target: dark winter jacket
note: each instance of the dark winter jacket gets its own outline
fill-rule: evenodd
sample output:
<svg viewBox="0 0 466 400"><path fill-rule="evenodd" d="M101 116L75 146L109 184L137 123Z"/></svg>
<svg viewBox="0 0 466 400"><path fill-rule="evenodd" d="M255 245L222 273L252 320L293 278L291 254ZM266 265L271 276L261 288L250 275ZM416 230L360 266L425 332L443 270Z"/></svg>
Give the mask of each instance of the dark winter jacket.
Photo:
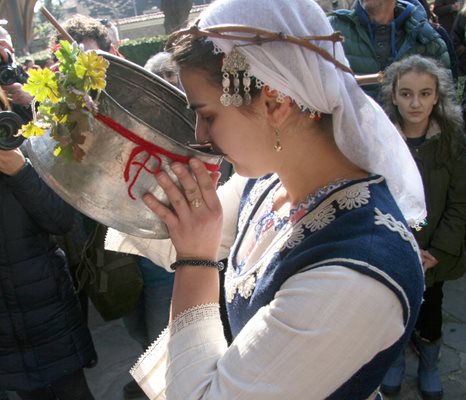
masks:
<svg viewBox="0 0 466 400"><path fill-rule="evenodd" d="M458 58L451 37L447 32L442 26L438 24L434 24L433 26L436 31L441 37L446 44L449 56L450 64L450 69L454 82L458 82L457 81L459 75L459 71Z"/></svg>
<svg viewBox="0 0 466 400"><path fill-rule="evenodd" d="M72 226L74 210L45 185L29 163L17 175L9 177L0 173L0 367L0 387L11 390L31 390L42 387L80 369L94 357L95 353L90 333L84 322L77 298L75 294L63 253L51 239L52 235L65 234Z"/></svg>
<svg viewBox="0 0 466 400"><path fill-rule="evenodd" d="M459 12L452 9L452 5L460 0L435 0L434 4L434 8L433 10L434 14L438 16L438 20L440 24L444 27L447 32L450 33L452 29L455 18Z"/></svg>
<svg viewBox="0 0 466 400"><path fill-rule="evenodd" d="M465 32L466 22L466 17L463 13L459 13L456 17L452 28L451 35L452 40L458 60L459 75L466 75L466 42L465 38L466 30Z"/></svg>
<svg viewBox="0 0 466 400"><path fill-rule="evenodd" d="M440 136L438 127L435 123L430 126L425 142L417 147L410 146L411 151L422 176L424 187L427 209L427 225L419 231L414 233L420 247L429 251L440 262L426 272L426 283L429 287L435 282L456 279L462 276L466 270L466 263L464 243L466 223L466 150L463 143L458 154L442 164L438 164L436 157Z"/></svg>
<svg viewBox="0 0 466 400"><path fill-rule="evenodd" d="M417 2L397 0L395 8L395 18L390 27L392 36L391 43L391 57L384 66L378 58L375 48L376 44L372 38L376 26L369 21L367 13L358 2L353 10L339 10L329 15L329 19L335 31L340 31L345 38L343 45L347 57L351 67L356 74L373 74L384 70L387 65L408 55L417 54L434 58L441 61L446 67L450 66L448 51L445 43L439 35L428 22L424 8ZM375 99L378 99L379 85L369 85L363 87L365 92Z"/></svg>

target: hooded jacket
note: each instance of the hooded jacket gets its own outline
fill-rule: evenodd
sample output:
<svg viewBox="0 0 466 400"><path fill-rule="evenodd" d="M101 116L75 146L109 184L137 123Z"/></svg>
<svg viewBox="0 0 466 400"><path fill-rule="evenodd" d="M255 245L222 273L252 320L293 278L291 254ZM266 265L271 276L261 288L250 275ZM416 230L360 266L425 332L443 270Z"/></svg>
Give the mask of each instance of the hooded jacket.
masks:
<svg viewBox="0 0 466 400"><path fill-rule="evenodd" d="M417 54L440 60L446 67L450 66L449 54L445 43L440 36L432 27L428 21L423 7L415 0L408 1L396 0L394 19L390 24L391 32L391 55L386 65L382 65L375 50L376 45L374 35L376 25L370 21L366 12L358 1L353 10L337 10L328 17L335 31L340 31L346 39L343 43L346 56L355 74L373 74L382 71L391 63L411 54ZM369 85L363 87L364 91L372 97L377 100L379 91L379 85Z"/></svg>

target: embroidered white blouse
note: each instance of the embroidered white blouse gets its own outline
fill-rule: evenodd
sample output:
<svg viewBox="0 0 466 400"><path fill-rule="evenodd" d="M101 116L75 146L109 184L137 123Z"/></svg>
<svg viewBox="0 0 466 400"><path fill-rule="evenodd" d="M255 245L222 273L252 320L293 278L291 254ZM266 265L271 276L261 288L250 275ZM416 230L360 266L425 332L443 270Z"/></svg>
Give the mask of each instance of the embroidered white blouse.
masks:
<svg viewBox="0 0 466 400"><path fill-rule="evenodd" d="M284 283L271 303L260 309L241 331L229 347L226 342L217 304L200 305L179 315L140 359L130 372L151 399L208 400L224 400L324 399L336 390L377 353L393 344L404 332L401 304L393 292L374 279L344 267L334 265L294 275ZM219 190L225 216L223 251L227 252L234 238L239 200L245 182L244 178L234 177ZM138 252L150 257L156 264L168 266L175 256L168 241L144 244L138 239ZM113 238L107 238L109 248L127 251L137 243L126 238L118 238L113 234Z"/></svg>

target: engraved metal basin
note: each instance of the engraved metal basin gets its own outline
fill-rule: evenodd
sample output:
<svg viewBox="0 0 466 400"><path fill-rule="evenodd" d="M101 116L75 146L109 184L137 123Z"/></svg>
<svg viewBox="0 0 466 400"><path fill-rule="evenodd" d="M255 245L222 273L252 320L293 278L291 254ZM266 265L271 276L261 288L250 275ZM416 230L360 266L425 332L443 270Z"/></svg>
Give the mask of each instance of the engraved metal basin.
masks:
<svg viewBox="0 0 466 400"><path fill-rule="evenodd" d="M169 167L173 154L182 157L196 157L213 166L221 164L222 156L205 153L190 147L188 143L194 143L195 114L186 107L187 103L183 93L160 78L129 61L101 52L110 63L107 73L107 86L99 99L99 113L107 117L137 136L138 140L129 139L97 118L89 132L82 132L86 138L83 146L86 154L81 162L67 160L53 155L53 150L57 142L48 135L30 138L26 143L28 153L34 167L45 182L66 201L87 216L106 225L126 233L141 237L162 239L169 237L165 225L146 207L141 198L143 194L149 192L168 205L168 200L164 192L157 184L153 175L160 167L175 178ZM163 149L159 152L147 151L147 146Z"/></svg>

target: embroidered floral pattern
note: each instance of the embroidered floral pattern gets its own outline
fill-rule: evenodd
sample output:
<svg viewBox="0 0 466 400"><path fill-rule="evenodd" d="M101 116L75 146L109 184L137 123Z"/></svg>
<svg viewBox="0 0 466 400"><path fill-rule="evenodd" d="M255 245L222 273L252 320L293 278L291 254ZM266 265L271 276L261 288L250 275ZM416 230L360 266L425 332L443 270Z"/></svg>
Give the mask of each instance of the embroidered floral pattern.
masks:
<svg viewBox="0 0 466 400"><path fill-rule="evenodd" d="M227 302L231 303L237 292L244 299L250 298L255 288L257 280L261 278L273 258L284 248L292 248L300 244L306 236L305 229L313 232L326 226L334 220L336 211L331 201L316 209L311 218L308 218L310 209L314 208L319 200L349 181L343 180L330 184L311 195L294 209L290 210L290 215L282 218L277 217L265 219L261 217L272 213L272 190L271 186L277 176L273 176L258 183L252 188L247 201L243 207L239 223L239 232L243 231L249 227L257 232L264 233L264 225L269 226L265 222L273 221L276 234L270 248L277 251L267 251L249 270L239 274L233 267L228 268L225 275L225 297ZM249 219L255 205L264 191L268 191L269 195L263 202L262 216L250 220ZM244 266L244 260L238 260L238 267L241 272ZM256 234L256 244L260 242ZM233 265L232 261L228 264Z"/></svg>
<svg viewBox="0 0 466 400"><path fill-rule="evenodd" d="M335 220L335 216L336 210L332 204L329 204L320 209L320 207L311 213L312 217L311 220L306 223L304 226L312 232L323 229L328 225Z"/></svg>
<svg viewBox="0 0 466 400"><path fill-rule="evenodd" d="M255 274L251 274L253 275L246 276L246 278L237 285L237 290L240 295L244 298L248 298L251 296L254 289L256 285L256 278Z"/></svg>
<svg viewBox="0 0 466 400"><path fill-rule="evenodd" d="M343 190L342 191L341 196L337 201L340 209L344 209L351 210L354 208L359 208L363 205L368 204L370 197L369 185L367 181L359 184L351 186Z"/></svg>
<svg viewBox="0 0 466 400"><path fill-rule="evenodd" d="M271 256L258 262L254 267L254 269L249 271L244 275L235 276L235 270L232 268L228 268L225 274L225 298L228 303L232 302L236 293L237 293L242 297L247 299L251 296L256 286L256 282L264 273L271 260L274 256L272 253Z"/></svg>
<svg viewBox="0 0 466 400"><path fill-rule="evenodd" d="M225 286L226 302L231 303L237 294L246 300L250 297L255 289L257 280L263 275L275 256L284 250L294 248L302 243L309 233L313 233L325 228L335 221L339 213L345 212L368 205L371 196L369 185L380 183L384 178L378 177L367 181L359 182L340 188L350 181L344 180L330 184L320 189L291 211L289 217L284 217L280 224L275 224L275 237L269 248L276 251L267 251L249 270L239 273L232 267L228 268L225 277ZM251 229L256 229L256 224L263 222L260 218L256 219L249 219L261 195L265 190L270 191L272 183L277 177L272 177L258 183L251 191L247 204L244 206L240 223L240 232L248 228L247 224L251 224ZM261 213L271 212L271 205L270 198L265 200L264 206ZM402 223L398 222L401 226L397 229L405 228L408 234L406 238L412 237ZM391 220L389 226L396 226L397 221ZM239 266L245 261L238 260ZM230 260L230 265L234 264Z"/></svg>
<svg viewBox="0 0 466 400"><path fill-rule="evenodd" d="M293 248L303 241L305 237L304 227L300 226L294 228L290 237L285 243L285 247L290 249Z"/></svg>

